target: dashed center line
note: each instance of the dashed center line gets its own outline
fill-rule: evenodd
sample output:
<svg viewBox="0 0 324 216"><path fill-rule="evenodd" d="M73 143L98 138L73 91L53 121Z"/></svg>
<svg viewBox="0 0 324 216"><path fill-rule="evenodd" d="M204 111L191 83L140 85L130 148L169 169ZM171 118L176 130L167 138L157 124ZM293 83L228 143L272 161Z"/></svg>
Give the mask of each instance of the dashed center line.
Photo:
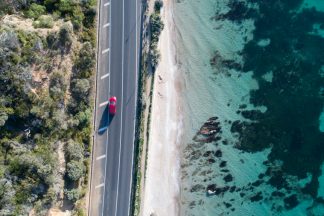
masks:
<svg viewBox="0 0 324 216"><path fill-rule="evenodd" d="M104 50L103 49L102 54L103 54L107 53L109 50L109 48Z"/></svg>
<svg viewBox="0 0 324 216"><path fill-rule="evenodd" d="M101 107L106 105L110 102L106 101L104 102L100 104L99 103L99 107Z"/></svg>
<svg viewBox="0 0 324 216"><path fill-rule="evenodd" d="M111 23L107 23L103 25L103 28L105 28L111 25L109 24Z"/></svg>
<svg viewBox="0 0 324 216"><path fill-rule="evenodd" d="M107 78L107 77L111 74L108 73L104 75L100 78L103 79Z"/></svg>
<svg viewBox="0 0 324 216"><path fill-rule="evenodd" d="M108 127L109 126L106 126L101 128L97 131L99 132L102 132L106 130Z"/></svg>
<svg viewBox="0 0 324 216"><path fill-rule="evenodd" d="M105 158L106 156L107 155L102 155L98 157L97 156L96 160L100 160Z"/></svg>
<svg viewBox="0 0 324 216"><path fill-rule="evenodd" d="M110 5L110 2L108 2L104 4L105 7Z"/></svg>
<svg viewBox="0 0 324 216"><path fill-rule="evenodd" d="M104 186L104 183L103 183L101 184L100 184L96 186L95 185L95 189L96 189L100 188Z"/></svg>

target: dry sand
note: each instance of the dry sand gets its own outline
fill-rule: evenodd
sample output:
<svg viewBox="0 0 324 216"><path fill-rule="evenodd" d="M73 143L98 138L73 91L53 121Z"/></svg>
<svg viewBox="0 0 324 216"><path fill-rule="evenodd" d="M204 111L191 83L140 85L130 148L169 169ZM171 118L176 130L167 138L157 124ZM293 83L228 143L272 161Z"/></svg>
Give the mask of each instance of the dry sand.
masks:
<svg viewBox="0 0 324 216"><path fill-rule="evenodd" d="M148 149L148 157L143 200L141 211L141 215L146 216L154 215L155 216L172 216L179 215L179 169L180 163L179 159L180 149L180 144L182 121L180 103L179 97L181 88L180 79L176 69L175 54L175 49L172 34L173 36L172 0L165 0L163 8L161 12L163 21L165 25L160 37L159 44L159 49L161 53L161 59L158 67L156 71L154 87L151 122L150 137Z"/></svg>

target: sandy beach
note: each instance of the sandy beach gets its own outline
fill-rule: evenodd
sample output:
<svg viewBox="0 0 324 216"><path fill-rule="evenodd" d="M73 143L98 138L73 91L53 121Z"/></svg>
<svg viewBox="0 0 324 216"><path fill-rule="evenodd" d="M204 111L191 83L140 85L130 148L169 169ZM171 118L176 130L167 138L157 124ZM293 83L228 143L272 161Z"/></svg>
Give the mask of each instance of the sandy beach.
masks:
<svg viewBox="0 0 324 216"><path fill-rule="evenodd" d="M164 2L164 6L161 12L162 18L165 25L160 37L159 44L159 49L161 53L161 59L156 71L154 87L150 134L150 138L148 146L148 157L145 184L144 187L144 196L142 199L141 215L146 216L154 215L161 216L167 215L170 216L179 215L179 170L180 162L179 158L180 150L181 124L181 113L179 93L180 89L179 78L176 68L174 46L172 39L172 30L173 26L172 19L172 2L168 0Z"/></svg>

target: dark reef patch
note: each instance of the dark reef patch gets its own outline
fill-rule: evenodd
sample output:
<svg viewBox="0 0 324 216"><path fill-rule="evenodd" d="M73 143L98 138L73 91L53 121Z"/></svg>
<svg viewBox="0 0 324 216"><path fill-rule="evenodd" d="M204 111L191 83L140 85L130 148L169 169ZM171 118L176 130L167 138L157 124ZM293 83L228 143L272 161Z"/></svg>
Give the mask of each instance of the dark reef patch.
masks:
<svg viewBox="0 0 324 216"><path fill-rule="evenodd" d="M319 93L324 84L324 77L319 73L324 63L324 38L315 34L309 34L313 29L314 24L324 25L324 13L314 9L304 9L299 12L295 12L303 1L291 1L287 0L283 1L275 0L270 3L266 1L257 1L259 8L257 12L253 9L248 9L247 4L239 1L235 3L233 1L229 5L230 9L227 13L212 17L217 20L226 19L237 21L251 17L255 19L254 39L248 42L241 53L244 59L242 73L252 71L254 78L258 81L259 89L250 91L250 102L256 106L264 106L268 109L263 113L258 110L241 110L240 114L249 121L234 121L231 126L231 132L239 135L239 141L235 147L248 152L256 152L272 146L269 158L270 163L276 160L282 161L281 171L265 173L270 177L268 183L279 189L288 187L283 175L293 175L299 178L305 178L307 173L312 173L312 180L302 191L316 198L318 187L318 179L320 172L320 166L324 160L324 133L319 131L318 119L323 109L323 98ZM261 77L270 71L273 75L272 82L267 82ZM257 45L259 41L266 38L271 42L265 47ZM256 1L247 1L251 3ZM224 67L228 67L225 63Z"/></svg>
<svg viewBox="0 0 324 216"><path fill-rule="evenodd" d="M291 209L296 207L302 199L314 198L314 202L323 205L324 201L317 197L319 185L318 178L321 174L320 166L324 161L324 133L319 131L319 116L323 109L324 91L319 92L324 85L324 38L312 33L314 24L318 24L323 30L324 22L324 13L313 9L297 10L303 0L276 0L270 1L262 0L258 1L254 0L239 1L231 0L228 5L230 10L225 13L219 13L211 19L217 21L229 20L240 24L246 19L254 18L255 22L255 29L253 33L253 40L247 42L243 50L236 54L243 56L244 63L231 59L226 59L216 50L210 60L210 65L220 73L236 78L245 73L253 71L253 78L257 80L259 88L250 91L250 103L256 106L265 106L266 110L251 109L247 104L239 103L229 100L226 106L237 108L237 114L243 117L239 120L227 120L220 122L219 117L211 117L203 124L193 138L193 144L189 144L185 149L184 158L189 161L189 165L208 166L213 170L212 175L203 175L204 186L197 184L198 180L188 188L192 192L196 193L206 192L207 196L215 195L225 199L216 204L230 209L224 214L230 215L232 207L225 204L229 202L223 194L232 193L231 197L235 196L237 202L267 202L272 207L272 211L280 213L285 209ZM258 175L257 179L242 185L236 184L237 175L233 172L230 158L227 149L232 146L244 152L254 153L267 149L271 151L267 159L263 164L266 168L265 172ZM230 125L230 132L239 140L232 140L228 137L222 137L222 127L224 123L224 134ZM298 184L298 180L311 176L310 181L302 186ZM250 160L239 158L242 167L249 166ZM264 78L270 71L272 76L270 81ZM259 44L261 40L270 42L265 46ZM225 184L220 186L214 178ZM249 7L256 3L258 7Z"/></svg>
<svg viewBox="0 0 324 216"><path fill-rule="evenodd" d="M299 202L297 198L297 195L295 194L293 195L292 195L284 199L285 206L287 209L291 209L297 206Z"/></svg>
<svg viewBox="0 0 324 216"><path fill-rule="evenodd" d="M219 123L218 117L212 117L207 120L196 134L193 139L196 142L208 143L217 141L221 139L221 137L217 135L221 133L220 121Z"/></svg>
<svg viewBox="0 0 324 216"><path fill-rule="evenodd" d="M258 192L258 193L251 197L250 199L252 202L256 202L262 200L263 199L262 192Z"/></svg>

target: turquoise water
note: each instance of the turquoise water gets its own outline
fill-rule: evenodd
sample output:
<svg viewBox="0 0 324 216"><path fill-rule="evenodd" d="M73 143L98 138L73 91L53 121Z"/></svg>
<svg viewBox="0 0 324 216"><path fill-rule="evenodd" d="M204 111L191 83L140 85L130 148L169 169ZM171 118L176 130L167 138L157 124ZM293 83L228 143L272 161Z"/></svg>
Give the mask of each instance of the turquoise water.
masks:
<svg viewBox="0 0 324 216"><path fill-rule="evenodd" d="M324 114L323 110L324 86L324 1L306 0L241 1L225 0L174 0L174 19L176 28L177 60L184 84L183 98L186 116L185 121L185 136L183 140L181 171L181 215L324 215L324 163Z"/></svg>

